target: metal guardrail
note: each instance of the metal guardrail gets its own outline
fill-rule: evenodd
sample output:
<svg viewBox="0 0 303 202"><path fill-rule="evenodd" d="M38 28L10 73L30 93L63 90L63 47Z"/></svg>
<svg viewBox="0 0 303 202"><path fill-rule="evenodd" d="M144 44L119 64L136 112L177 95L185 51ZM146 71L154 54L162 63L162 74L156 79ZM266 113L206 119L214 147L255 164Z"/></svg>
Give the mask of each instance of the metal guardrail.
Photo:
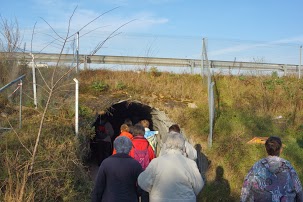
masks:
<svg viewBox="0 0 303 202"><path fill-rule="evenodd" d="M169 58L142 57L122 56L96 55L79 55L79 59L81 63L106 64L134 65L162 66L179 67L189 67L194 68L201 67L201 59L191 59ZM299 71L299 65L289 64L262 63L248 62L226 61L213 60L209 60L211 68L226 69L256 70L270 70L277 71L290 72L295 73ZM60 54L39 53L35 53L35 62L57 62L59 58ZM75 59L73 54L62 54L60 58L60 62L67 63L72 63ZM33 60L29 53L9 53L16 58L21 58L27 61ZM204 66L208 66L205 60L203 60ZM0 53L1 54L5 54L4 52Z"/></svg>

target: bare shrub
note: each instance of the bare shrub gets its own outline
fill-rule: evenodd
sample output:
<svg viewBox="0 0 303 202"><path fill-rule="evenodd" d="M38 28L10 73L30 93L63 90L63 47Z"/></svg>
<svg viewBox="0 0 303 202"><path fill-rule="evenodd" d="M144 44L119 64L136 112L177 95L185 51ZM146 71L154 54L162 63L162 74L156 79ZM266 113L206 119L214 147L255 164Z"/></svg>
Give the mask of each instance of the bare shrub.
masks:
<svg viewBox="0 0 303 202"><path fill-rule="evenodd" d="M18 77L20 73L20 70L18 66L18 62L15 57L13 53L20 50L20 47L22 42L22 38L19 29L19 25L17 19L11 21L1 16L0 27L0 62L0 70L1 74L0 79L0 84L5 84L11 80Z"/></svg>

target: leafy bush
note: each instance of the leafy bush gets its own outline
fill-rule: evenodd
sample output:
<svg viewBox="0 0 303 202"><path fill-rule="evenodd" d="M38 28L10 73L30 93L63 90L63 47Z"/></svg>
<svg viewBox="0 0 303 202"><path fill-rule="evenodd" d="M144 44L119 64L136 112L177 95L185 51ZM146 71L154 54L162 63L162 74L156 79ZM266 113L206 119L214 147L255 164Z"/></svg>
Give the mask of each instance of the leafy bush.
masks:
<svg viewBox="0 0 303 202"><path fill-rule="evenodd" d="M149 71L151 76L156 77L157 77L161 76L161 72L159 71L157 67L151 67Z"/></svg>
<svg viewBox="0 0 303 202"><path fill-rule="evenodd" d="M99 92L101 92L109 90L109 85L107 84L103 81L95 81L94 83L93 81L92 87L93 89Z"/></svg>

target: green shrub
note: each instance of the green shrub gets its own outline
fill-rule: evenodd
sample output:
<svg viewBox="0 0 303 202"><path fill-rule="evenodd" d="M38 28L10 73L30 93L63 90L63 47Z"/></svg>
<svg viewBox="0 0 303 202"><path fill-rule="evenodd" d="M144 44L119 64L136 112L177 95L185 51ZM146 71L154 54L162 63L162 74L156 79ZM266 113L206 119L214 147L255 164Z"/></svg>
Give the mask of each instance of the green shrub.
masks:
<svg viewBox="0 0 303 202"><path fill-rule="evenodd" d="M151 67L149 71L151 76L156 77L162 76L160 75L163 74L159 71L157 67Z"/></svg>
<svg viewBox="0 0 303 202"><path fill-rule="evenodd" d="M109 85L107 84L103 81L94 81L91 87L96 91L101 92L109 90Z"/></svg>

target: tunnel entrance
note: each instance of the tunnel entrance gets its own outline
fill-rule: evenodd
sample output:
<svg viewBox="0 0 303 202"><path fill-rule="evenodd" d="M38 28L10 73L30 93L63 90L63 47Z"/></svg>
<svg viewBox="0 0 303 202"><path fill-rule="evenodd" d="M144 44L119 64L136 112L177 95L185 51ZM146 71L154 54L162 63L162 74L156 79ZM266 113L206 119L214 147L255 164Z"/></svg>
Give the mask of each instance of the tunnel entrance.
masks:
<svg viewBox="0 0 303 202"><path fill-rule="evenodd" d="M157 140L158 144L156 153L159 153L162 143L163 138L165 138L169 127L173 124L166 115L165 113L154 108L136 101L120 101L113 104L106 109L98 109L98 111L104 110L102 111L106 112L100 117L107 120L112 124L112 126L114 131L114 135L112 139L112 143L116 137L120 135L120 126L124 123L125 119L130 119L134 125L144 119L148 120L150 123L150 130L155 130L160 132L157 136ZM96 163L95 158L96 160L96 155L93 151L91 154L92 159L92 163Z"/></svg>
<svg viewBox="0 0 303 202"><path fill-rule="evenodd" d="M106 110L106 112L103 116L112 124L115 134L115 138L116 137L120 134L120 126L124 123L125 119L130 119L134 125L144 119L148 120L150 123L150 129L153 129L152 115L151 114L152 108L146 105L144 105L140 103L123 101L123 102L116 103Z"/></svg>
<svg viewBox="0 0 303 202"><path fill-rule="evenodd" d="M168 129L173 123L167 116L164 112L159 110L155 108L141 103L137 101L130 101L124 100L112 104L111 106L96 110L101 111L106 111L102 116L108 120L113 126L114 134L113 141L120 133L120 127L128 117L132 121L133 125L144 119L148 120L150 123L150 129L158 131L157 138L158 145L157 146L157 157L160 150L163 142L165 141ZM198 154L197 163L199 170L205 180L205 174L208 169L210 162L206 156L202 153L202 149L200 144L196 145L195 146ZM93 181L95 179L99 168L96 162L90 161L92 162L88 162L90 176ZM183 130L183 135L186 137ZM92 160L94 157L92 153Z"/></svg>

